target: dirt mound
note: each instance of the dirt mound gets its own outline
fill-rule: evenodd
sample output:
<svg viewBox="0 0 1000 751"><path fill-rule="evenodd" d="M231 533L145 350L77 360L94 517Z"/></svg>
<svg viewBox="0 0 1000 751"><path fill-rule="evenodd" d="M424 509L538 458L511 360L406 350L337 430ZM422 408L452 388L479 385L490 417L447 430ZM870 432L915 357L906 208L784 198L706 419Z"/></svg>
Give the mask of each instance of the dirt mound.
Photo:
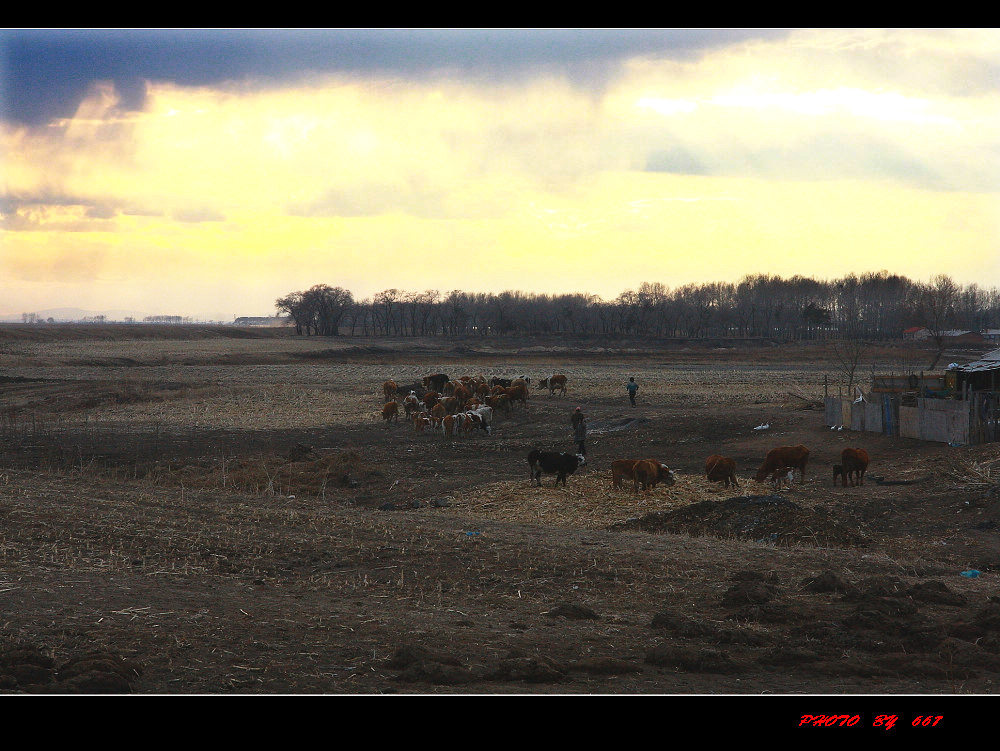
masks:
<svg viewBox="0 0 1000 751"><path fill-rule="evenodd" d="M84 694L129 693L133 692L133 685L142 674L142 670L139 666L112 653L101 650L88 651L58 662L43 649L33 644L14 642L0 648L0 691L12 693L35 693Z"/></svg>
<svg viewBox="0 0 1000 751"><path fill-rule="evenodd" d="M862 528L855 528L833 518L823 509L807 509L779 495L732 497L722 501L704 500L676 509L650 512L640 517L613 526L620 529L635 529L649 532L684 533L694 536L710 536L722 538L741 538L781 545L811 543L822 546L861 547L870 544L869 534Z"/></svg>

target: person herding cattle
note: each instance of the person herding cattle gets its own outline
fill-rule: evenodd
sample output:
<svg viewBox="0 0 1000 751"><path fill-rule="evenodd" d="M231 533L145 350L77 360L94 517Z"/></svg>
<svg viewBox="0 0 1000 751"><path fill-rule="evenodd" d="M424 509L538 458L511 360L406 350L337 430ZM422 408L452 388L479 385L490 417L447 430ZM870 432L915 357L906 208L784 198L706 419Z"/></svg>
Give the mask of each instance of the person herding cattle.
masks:
<svg viewBox="0 0 1000 751"><path fill-rule="evenodd" d="M585 440L586 438L586 417L583 413L581 407L576 407L571 417L571 423L573 427L573 431L574 439L577 443L579 454L586 456Z"/></svg>
<svg viewBox="0 0 1000 751"><path fill-rule="evenodd" d="M635 383L634 377L630 377L628 382L626 385L626 389L628 393L629 399L632 407L636 407L636 402L635 398L639 387L637 383Z"/></svg>

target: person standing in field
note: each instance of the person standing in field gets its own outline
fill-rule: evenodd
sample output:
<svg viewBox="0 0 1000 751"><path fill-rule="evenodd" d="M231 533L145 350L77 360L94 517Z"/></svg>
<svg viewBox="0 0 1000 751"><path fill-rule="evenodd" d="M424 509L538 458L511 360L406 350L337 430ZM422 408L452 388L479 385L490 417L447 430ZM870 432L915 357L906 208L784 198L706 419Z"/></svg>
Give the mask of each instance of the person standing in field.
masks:
<svg viewBox="0 0 1000 751"><path fill-rule="evenodd" d="M582 411L581 407L576 407L571 418L571 423L573 427L573 431L574 439L577 443L579 454L586 456L585 440L586 438L586 418Z"/></svg>
<svg viewBox="0 0 1000 751"><path fill-rule="evenodd" d="M636 407L636 402L635 398L639 387L637 383L635 383L634 377L630 377L628 382L626 385L626 389L628 393L629 399L632 407Z"/></svg>

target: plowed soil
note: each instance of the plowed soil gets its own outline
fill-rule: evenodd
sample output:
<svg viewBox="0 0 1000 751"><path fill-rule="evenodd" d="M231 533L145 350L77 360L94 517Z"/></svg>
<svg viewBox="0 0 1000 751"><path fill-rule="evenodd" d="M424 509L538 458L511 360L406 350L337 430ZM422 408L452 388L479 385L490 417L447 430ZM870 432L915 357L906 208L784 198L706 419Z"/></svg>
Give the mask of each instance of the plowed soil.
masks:
<svg viewBox="0 0 1000 751"><path fill-rule="evenodd" d="M821 346L790 345L763 350L651 348L644 345L325 340L241 333L240 338L0 340L0 691L8 693L399 693L936 694L991 693L1000 676L999 447L957 447L830 428L823 424L823 382L839 375ZM506 377L568 375L568 397L532 388L528 406L494 418L494 432L451 438L380 420L382 381L409 383L435 372ZM533 485L525 458L532 447L574 452L569 416L577 405L588 415L587 463L557 489L552 475ZM752 478L769 447L800 443L812 451L805 475L781 490ZM645 491L611 488L610 462L619 458L657 458L676 472L677 482ZM866 447L873 459L863 486L834 486L831 467L846 446ZM704 478L704 459L715 452L735 459L740 487L725 488ZM623 384L631 374L641 385L637 408L630 408ZM883 364L912 362L913 352L881 352Z"/></svg>

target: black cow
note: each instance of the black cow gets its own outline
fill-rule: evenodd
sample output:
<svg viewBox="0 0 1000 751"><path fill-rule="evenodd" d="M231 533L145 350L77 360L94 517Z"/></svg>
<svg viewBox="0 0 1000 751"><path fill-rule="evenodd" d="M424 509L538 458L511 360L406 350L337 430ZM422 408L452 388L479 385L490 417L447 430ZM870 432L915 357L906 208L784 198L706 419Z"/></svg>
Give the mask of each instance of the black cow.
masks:
<svg viewBox="0 0 1000 751"><path fill-rule="evenodd" d="M493 387L498 385L508 389L512 383L512 379L504 378L494 377L490 379L488 386Z"/></svg>
<svg viewBox="0 0 1000 751"><path fill-rule="evenodd" d="M450 380L447 374L438 373L423 378L423 386L426 390L439 392L439 393L443 391L444 384Z"/></svg>
<svg viewBox="0 0 1000 751"><path fill-rule="evenodd" d="M427 391L421 383L415 382L410 384L397 384L397 393L404 395L408 395L412 391L416 392L417 397L422 399L423 396Z"/></svg>
<svg viewBox="0 0 1000 751"><path fill-rule="evenodd" d="M566 476L573 473L581 466L586 465L586 457L580 454L572 454L563 452L543 451L535 449L528 454L528 461L532 476L536 481L537 486L541 486L541 474L557 474L555 486L561 482L566 487Z"/></svg>

